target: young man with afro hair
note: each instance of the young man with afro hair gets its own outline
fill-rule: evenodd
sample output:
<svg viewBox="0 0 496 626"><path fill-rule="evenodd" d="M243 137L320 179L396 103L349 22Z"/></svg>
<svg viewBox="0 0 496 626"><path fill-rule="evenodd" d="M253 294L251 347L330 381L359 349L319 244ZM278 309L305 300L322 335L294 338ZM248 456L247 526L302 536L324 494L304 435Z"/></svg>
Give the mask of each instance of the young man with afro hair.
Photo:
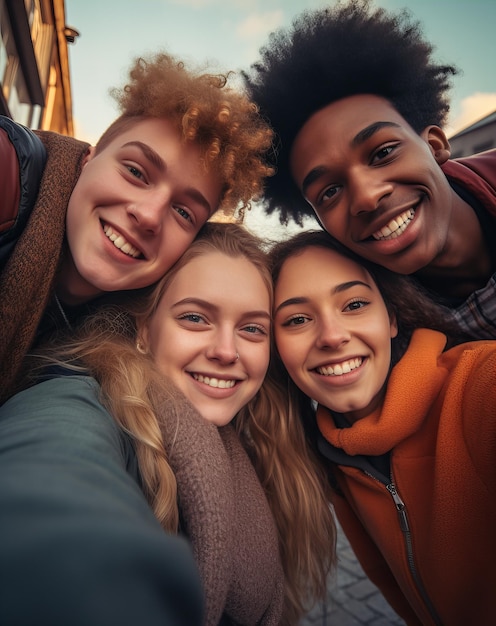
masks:
<svg viewBox="0 0 496 626"><path fill-rule="evenodd" d="M496 338L496 150L450 161L450 146L442 128L449 110L448 92L456 67L434 62L433 45L424 40L419 24L405 11L394 13L373 7L367 0L353 0L302 14L287 31L274 32L261 52L261 59L243 74L251 95L278 135L273 157L278 173L266 182L265 205L267 213L279 212L282 224L292 218L300 225L304 216L314 213L325 230L359 255L402 274L410 274L450 309L462 330L475 338Z"/></svg>

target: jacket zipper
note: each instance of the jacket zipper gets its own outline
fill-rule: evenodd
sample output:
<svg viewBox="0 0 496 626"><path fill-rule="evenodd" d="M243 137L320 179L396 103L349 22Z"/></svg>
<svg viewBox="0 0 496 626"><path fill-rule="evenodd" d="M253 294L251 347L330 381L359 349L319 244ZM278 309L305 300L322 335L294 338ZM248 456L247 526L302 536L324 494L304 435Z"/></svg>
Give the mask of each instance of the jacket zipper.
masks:
<svg viewBox="0 0 496 626"><path fill-rule="evenodd" d="M389 484L385 484L386 489L391 495L397 511L400 525L404 537L407 556L408 567L417 589L423 600L435 624L441 626L442 623L429 597L417 570L414 559L413 552L411 533L408 521L405 504L400 497L392 480Z"/></svg>

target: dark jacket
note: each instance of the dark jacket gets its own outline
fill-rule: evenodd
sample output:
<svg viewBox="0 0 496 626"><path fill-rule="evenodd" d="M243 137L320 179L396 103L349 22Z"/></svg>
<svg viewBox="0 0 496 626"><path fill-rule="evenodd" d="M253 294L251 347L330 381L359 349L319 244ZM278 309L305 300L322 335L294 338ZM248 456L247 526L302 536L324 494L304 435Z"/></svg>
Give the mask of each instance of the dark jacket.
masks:
<svg viewBox="0 0 496 626"><path fill-rule="evenodd" d="M136 456L130 441L100 402L100 389L94 378L77 375L52 378L13 396L0 409L0 625L81 626L129 625L198 626L203 594L203 626L234 624L241 626L279 626L281 618L284 592L284 579L279 554L277 529L262 487L232 425L219 428L200 417L179 392L169 389L161 401L159 418L168 457L177 482L182 532L189 538L204 590L201 594L193 559L180 539L171 537L161 529L142 493Z"/></svg>
<svg viewBox="0 0 496 626"><path fill-rule="evenodd" d="M131 442L100 403L98 385L89 377L73 376L65 379L48 380L12 397L0 409L0 625L5 626L138 626L202 626L202 591L194 559L186 542L163 531L141 490L136 458Z"/></svg>
<svg viewBox="0 0 496 626"><path fill-rule="evenodd" d="M493 272L486 284L474 291L462 302L455 301L450 304L454 319L462 331L474 339L496 339L496 179L496 150L491 150L471 156L449 161L441 166L449 182L454 189L465 201L469 203L477 214L489 253L492 257Z"/></svg>
<svg viewBox="0 0 496 626"><path fill-rule="evenodd" d="M496 149L493 149L467 157L447 161L442 167L442 169L449 181L454 182L466 189L480 202L490 215L496 217Z"/></svg>
<svg viewBox="0 0 496 626"><path fill-rule="evenodd" d="M32 344L39 324L52 293L57 270L63 253L66 211L73 188L80 174L82 161L89 144L51 132L36 131L36 134L4 117L0 117L0 157L2 164L0 171L0 188L5 190L0 210L1 247L5 246L4 260L0 267L0 404L11 394L23 359ZM11 184L17 175L17 184Z"/></svg>
<svg viewBox="0 0 496 626"><path fill-rule="evenodd" d="M2 271L20 235L25 227L35 202L46 160L46 151L40 139L30 130L14 122L8 118L0 116L0 149L0 161L2 165L0 173L0 271Z"/></svg>

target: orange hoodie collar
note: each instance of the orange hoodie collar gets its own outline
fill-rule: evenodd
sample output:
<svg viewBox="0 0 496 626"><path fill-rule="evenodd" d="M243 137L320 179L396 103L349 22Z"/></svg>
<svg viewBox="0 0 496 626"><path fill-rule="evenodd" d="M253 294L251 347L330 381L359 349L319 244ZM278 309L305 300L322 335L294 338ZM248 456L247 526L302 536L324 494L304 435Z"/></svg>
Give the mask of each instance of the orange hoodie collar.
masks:
<svg viewBox="0 0 496 626"><path fill-rule="evenodd" d="M438 332L425 329L420 329L414 332L408 350L400 361L393 369L390 375L386 396L381 407L369 415L357 421L350 428L336 428L330 409L319 405L317 412L317 421L320 432L328 442L351 455L380 455L389 451L406 438L418 430L432 405L446 377L446 371L437 367L437 359L444 349L447 337Z"/></svg>

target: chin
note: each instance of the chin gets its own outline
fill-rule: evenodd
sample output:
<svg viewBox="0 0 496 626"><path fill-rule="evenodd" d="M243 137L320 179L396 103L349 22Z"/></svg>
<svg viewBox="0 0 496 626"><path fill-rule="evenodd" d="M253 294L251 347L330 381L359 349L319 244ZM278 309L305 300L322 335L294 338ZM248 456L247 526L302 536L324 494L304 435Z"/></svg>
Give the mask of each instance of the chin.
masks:
<svg viewBox="0 0 496 626"><path fill-rule="evenodd" d="M204 420L213 424L218 427L225 426L233 420L234 416L228 415L230 416L219 415L219 413L210 414L206 414L199 411L200 415Z"/></svg>

